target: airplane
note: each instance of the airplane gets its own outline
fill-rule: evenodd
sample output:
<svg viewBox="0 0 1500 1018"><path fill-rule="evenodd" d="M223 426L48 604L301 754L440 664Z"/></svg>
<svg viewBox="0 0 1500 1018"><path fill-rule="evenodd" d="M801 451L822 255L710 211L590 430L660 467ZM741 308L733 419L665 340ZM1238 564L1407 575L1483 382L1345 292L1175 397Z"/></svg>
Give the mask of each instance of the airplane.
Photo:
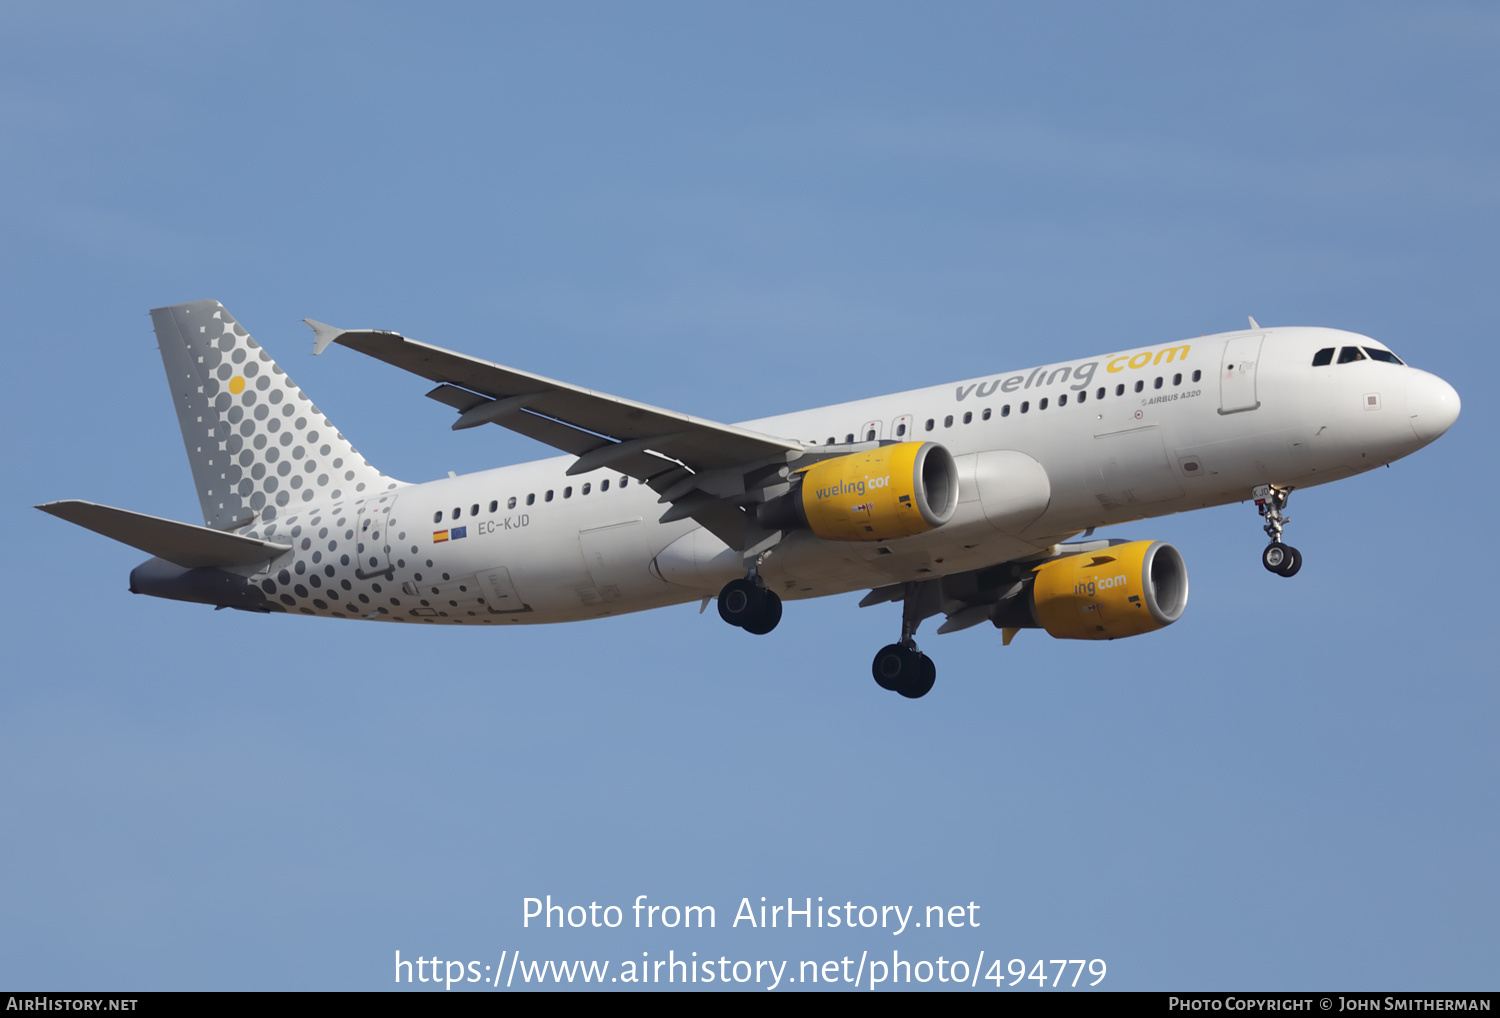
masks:
<svg viewBox="0 0 1500 1018"><path fill-rule="evenodd" d="M483 626L566 622L715 599L722 620L756 636L776 629L784 602L868 589L861 606L900 602L900 637L875 654L871 674L881 687L915 700L933 689L937 668L914 640L921 622L942 614L939 635L990 622L1007 645L1024 628L1066 639L1114 639L1156 631L1180 619L1189 597L1184 557L1166 541L1093 538L1096 528L1253 498L1269 539L1261 563L1282 578L1299 572L1303 554L1282 540L1291 491L1345 478L1408 455L1443 435L1460 415L1460 397L1445 380L1410 366L1369 337L1327 328L1259 327L1067 361L730 425L665 410L427 345L389 331L340 329L309 319L316 355L338 344L436 382L427 395L457 411L453 431L495 424L559 449L563 456L420 483L399 482L368 463L220 302L203 299L150 312L202 508L201 527L75 499L36 507L154 556L130 572L130 592L223 608L389 622Z"/></svg>

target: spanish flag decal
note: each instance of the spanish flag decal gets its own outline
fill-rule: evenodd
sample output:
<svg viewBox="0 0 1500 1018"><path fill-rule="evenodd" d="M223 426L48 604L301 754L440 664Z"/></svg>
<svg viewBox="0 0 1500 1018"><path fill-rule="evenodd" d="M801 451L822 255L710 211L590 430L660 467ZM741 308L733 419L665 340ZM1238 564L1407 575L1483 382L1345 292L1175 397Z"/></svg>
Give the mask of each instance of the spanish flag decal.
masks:
<svg viewBox="0 0 1500 1018"><path fill-rule="evenodd" d="M449 534L448 530L442 530L434 532L433 533L432 537L433 543L446 543L449 539Z"/></svg>

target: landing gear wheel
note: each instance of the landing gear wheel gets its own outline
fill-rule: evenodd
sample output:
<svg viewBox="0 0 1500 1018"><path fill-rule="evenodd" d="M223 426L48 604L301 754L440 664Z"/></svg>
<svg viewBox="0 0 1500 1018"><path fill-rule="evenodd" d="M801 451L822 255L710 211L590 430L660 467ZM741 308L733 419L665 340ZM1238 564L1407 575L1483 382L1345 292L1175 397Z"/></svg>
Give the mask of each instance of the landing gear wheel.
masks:
<svg viewBox="0 0 1500 1018"><path fill-rule="evenodd" d="M743 628L749 622L758 617L764 601L765 591L747 579L736 579L727 583L721 590L718 597L718 611L723 620L731 625Z"/></svg>
<svg viewBox="0 0 1500 1018"><path fill-rule="evenodd" d="M877 653L872 664L872 673L878 685L887 690L897 692L907 698L921 698L934 687L936 671L934 663L913 646L892 644L884 647Z"/></svg>
<svg viewBox="0 0 1500 1018"><path fill-rule="evenodd" d="M935 683L936 671L935 664L925 654L918 654L920 665L910 682L897 688L896 692L905 697L914 699L923 697L932 689Z"/></svg>
<svg viewBox="0 0 1500 1018"><path fill-rule="evenodd" d="M782 616L782 601L778 595L768 590L760 590L762 602L759 611L755 617L743 624L744 630L754 635L766 635L776 628Z"/></svg>
<svg viewBox="0 0 1500 1018"><path fill-rule="evenodd" d="M909 660L912 651L898 644L892 644L884 647L877 653L872 664L872 675L879 686L889 691L896 691L901 684L904 675L912 669Z"/></svg>
<svg viewBox="0 0 1500 1018"><path fill-rule="evenodd" d="M1293 547L1279 542L1273 542L1263 551L1262 562L1267 570L1284 577L1292 577L1301 569L1302 557L1299 551Z"/></svg>
<svg viewBox="0 0 1500 1018"><path fill-rule="evenodd" d="M1285 548L1290 557L1290 561L1284 564L1279 574L1284 577L1289 578L1296 575L1300 570L1303 563L1303 557L1299 551L1293 547L1288 545Z"/></svg>
<svg viewBox="0 0 1500 1018"><path fill-rule="evenodd" d="M747 579L738 579L728 582L720 593L718 599L718 610L722 619L755 635L766 635L776 627L782 617L782 604L779 596Z"/></svg>

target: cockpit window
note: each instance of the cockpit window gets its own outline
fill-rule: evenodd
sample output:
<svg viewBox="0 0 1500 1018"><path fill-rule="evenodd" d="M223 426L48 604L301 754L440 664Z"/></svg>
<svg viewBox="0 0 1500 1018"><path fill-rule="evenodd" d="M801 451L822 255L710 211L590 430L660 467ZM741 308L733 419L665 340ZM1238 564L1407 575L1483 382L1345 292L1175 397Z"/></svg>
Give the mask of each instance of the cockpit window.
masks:
<svg viewBox="0 0 1500 1018"><path fill-rule="evenodd" d="M1339 351L1338 363L1343 364L1366 359L1365 356L1358 347L1344 347Z"/></svg>
<svg viewBox="0 0 1500 1018"><path fill-rule="evenodd" d="M1387 350L1366 347L1364 350L1372 360L1400 365L1404 363L1395 355Z"/></svg>
<svg viewBox="0 0 1500 1018"><path fill-rule="evenodd" d="M1312 361L1312 366L1326 366L1331 364L1334 352L1334 348L1324 348L1316 352Z"/></svg>

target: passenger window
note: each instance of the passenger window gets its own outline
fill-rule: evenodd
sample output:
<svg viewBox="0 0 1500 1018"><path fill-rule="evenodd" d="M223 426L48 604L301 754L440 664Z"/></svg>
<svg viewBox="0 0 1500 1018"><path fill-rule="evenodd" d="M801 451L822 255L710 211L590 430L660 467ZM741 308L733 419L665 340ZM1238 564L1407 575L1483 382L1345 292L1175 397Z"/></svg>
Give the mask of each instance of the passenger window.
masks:
<svg viewBox="0 0 1500 1018"><path fill-rule="evenodd" d="M1144 388L1144 380L1138 380L1135 384L1134 391L1138 393L1142 392Z"/></svg>
<svg viewBox="0 0 1500 1018"><path fill-rule="evenodd" d="M497 500L492 500L489 506L488 512L495 513L498 509L499 504Z"/></svg>
<svg viewBox="0 0 1500 1018"><path fill-rule="evenodd" d="M1020 411L1023 415L1029 411L1029 401L1023 401L1020 407Z"/></svg>
<svg viewBox="0 0 1500 1018"><path fill-rule="evenodd" d="M1326 366L1332 363L1332 359L1336 348L1322 348L1315 353L1312 362L1312 366Z"/></svg>
<svg viewBox="0 0 1500 1018"><path fill-rule="evenodd" d="M591 487L591 483L586 483L582 486L581 493L582 495L586 495L590 493Z"/></svg>
<svg viewBox="0 0 1500 1018"><path fill-rule="evenodd" d="M1058 399L1058 404L1060 407L1067 405L1068 396L1065 392L1064 394L1060 395Z"/></svg>
<svg viewBox="0 0 1500 1018"><path fill-rule="evenodd" d="M508 499L507 506L508 509L514 509L517 504L517 498L513 496Z"/></svg>
<svg viewBox="0 0 1500 1018"><path fill-rule="evenodd" d="M1366 359L1363 353L1356 347L1345 347L1340 350L1337 363L1342 364Z"/></svg>
<svg viewBox="0 0 1500 1018"><path fill-rule="evenodd" d="M834 436L829 436L827 439L825 444L830 446L837 443Z"/></svg>
<svg viewBox="0 0 1500 1018"><path fill-rule="evenodd" d="M1201 370L1194 370L1192 377L1192 381L1196 383L1200 381L1202 373Z"/></svg>
<svg viewBox="0 0 1500 1018"><path fill-rule="evenodd" d="M566 499L571 497L573 490L571 486L566 486L564 490L563 497Z"/></svg>
<svg viewBox="0 0 1500 1018"><path fill-rule="evenodd" d="M898 426L896 431L897 437L903 437L906 432L906 425L907 424L903 423Z"/></svg>
<svg viewBox="0 0 1500 1018"><path fill-rule="evenodd" d="M854 440L854 436L852 432L846 435L846 443L852 444Z"/></svg>
<svg viewBox="0 0 1500 1018"><path fill-rule="evenodd" d="M929 431L933 430L935 422L934 419L927 419L925 426L925 430Z"/></svg>
<svg viewBox="0 0 1500 1018"><path fill-rule="evenodd" d="M1078 392L1077 399L1077 403L1082 403L1086 401L1088 394L1086 390Z"/></svg>
<svg viewBox="0 0 1500 1018"><path fill-rule="evenodd" d="M535 500L535 493L529 493L526 498L526 504L529 506L534 504Z"/></svg>
<svg viewBox="0 0 1500 1018"><path fill-rule="evenodd" d="M1096 392L1095 398L1101 400L1105 397L1106 393L1106 389L1103 387L1099 387Z"/></svg>
<svg viewBox="0 0 1500 1018"><path fill-rule="evenodd" d="M545 493L544 497L544 501L549 502L553 500L554 496L554 491L549 489Z"/></svg>
<svg viewBox="0 0 1500 1018"><path fill-rule="evenodd" d="M433 522L436 524L441 522L443 515L441 510L435 513Z"/></svg>
<svg viewBox="0 0 1500 1018"><path fill-rule="evenodd" d="M1003 417L1009 417L1011 410L1011 406L1008 404L1002 406L1001 415Z"/></svg>
<svg viewBox="0 0 1500 1018"><path fill-rule="evenodd" d="M461 507L454 507L451 512L452 518L455 520L461 517Z"/></svg>
<svg viewBox="0 0 1500 1018"><path fill-rule="evenodd" d="M479 512L480 507L477 503L471 506L470 516L477 516Z"/></svg>
<svg viewBox="0 0 1500 1018"><path fill-rule="evenodd" d="M947 428L952 427L954 419L952 415L946 415L944 422L944 427Z"/></svg>
<svg viewBox="0 0 1500 1018"><path fill-rule="evenodd" d="M992 413L991 408L986 408L982 413L982 420L987 421L991 419Z"/></svg>
<svg viewBox="0 0 1500 1018"><path fill-rule="evenodd" d="M965 412L963 419L963 424L968 424L972 422L972 412Z"/></svg>
<svg viewBox="0 0 1500 1018"><path fill-rule="evenodd" d="M1048 405L1048 398L1043 397L1039 402L1038 406L1039 410L1043 410L1047 409Z"/></svg>
<svg viewBox="0 0 1500 1018"><path fill-rule="evenodd" d="M1172 383L1174 386L1180 386L1182 382L1182 377L1181 373L1174 374Z"/></svg>
<svg viewBox="0 0 1500 1018"><path fill-rule="evenodd" d="M1116 386L1115 392L1116 396L1122 396L1125 391L1125 385L1122 383Z"/></svg>
<svg viewBox="0 0 1500 1018"><path fill-rule="evenodd" d="M876 436L875 431L872 429L867 432L865 439L867 441L874 441Z"/></svg>
<svg viewBox="0 0 1500 1018"><path fill-rule="evenodd" d="M1404 363L1392 353L1389 351L1376 348L1363 348L1372 360L1388 363L1392 363L1400 365Z"/></svg>
<svg viewBox="0 0 1500 1018"><path fill-rule="evenodd" d="M609 479L605 479L601 481L600 489L602 493L609 490L610 483Z"/></svg>
<svg viewBox="0 0 1500 1018"><path fill-rule="evenodd" d="M1161 389L1163 385L1163 376L1157 376L1154 381L1153 387L1156 389Z"/></svg>
<svg viewBox="0 0 1500 1018"><path fill-rule="evenodd" d="M629 478L621 476L623 477L620 480L620 488L625 488L628 484Z"/></svg>

